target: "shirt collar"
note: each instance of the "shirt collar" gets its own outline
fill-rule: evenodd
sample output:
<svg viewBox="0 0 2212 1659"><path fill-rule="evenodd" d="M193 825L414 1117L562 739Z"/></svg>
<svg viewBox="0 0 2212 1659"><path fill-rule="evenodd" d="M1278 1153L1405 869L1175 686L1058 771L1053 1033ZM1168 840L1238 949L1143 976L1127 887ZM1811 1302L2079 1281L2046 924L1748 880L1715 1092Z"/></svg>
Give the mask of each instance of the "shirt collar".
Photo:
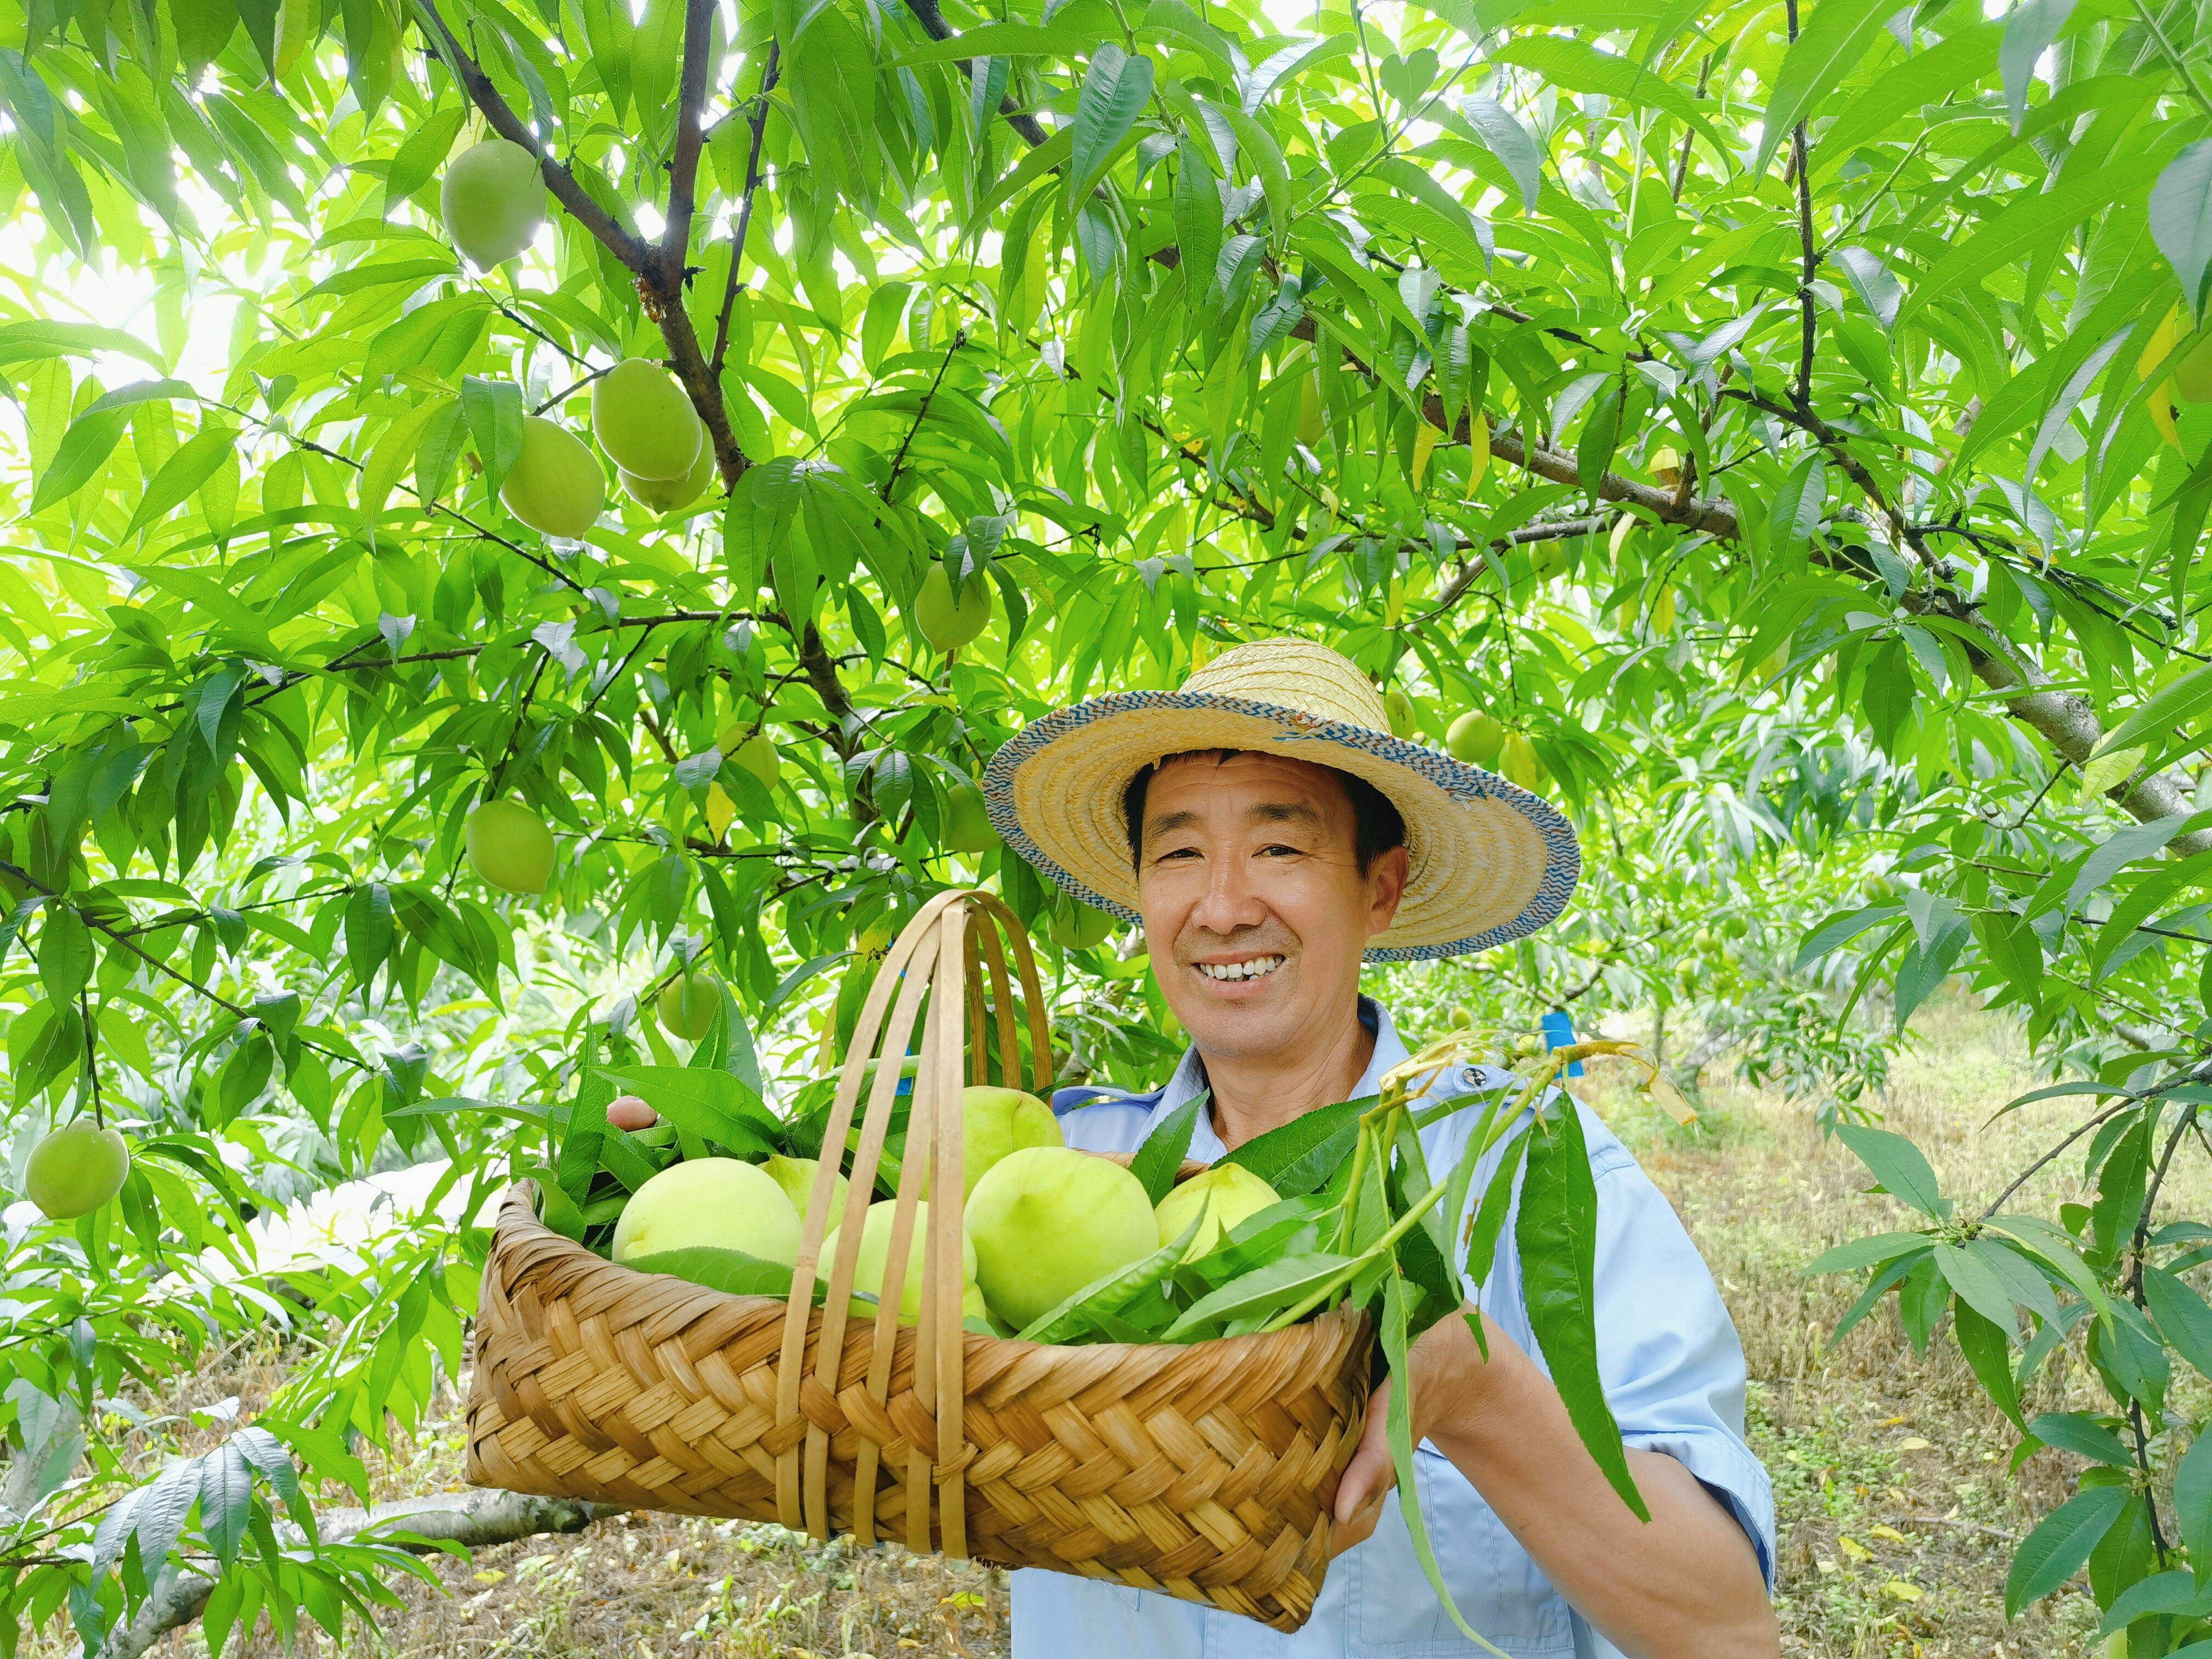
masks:
<svg viewBox="0 0 2212 1659"><path fill-rule="evenodd" d="M1364 994L1358 998L1358 1015L1362 1024L1376 1036L1374 1050L1367 1067L1348 1097L1357 1099L1380 1093L1382 1076L1410 1057L1388 1010ZM1208 1085L1203 1062L1194 1046L1187 1049L1148 1118L1146 1132ZM1194 1123L1188 1156L1198 1162L1211 1163L1224 1156L1226 1150L1214 1130L1210 1111L1201 1114Z"/></svg>

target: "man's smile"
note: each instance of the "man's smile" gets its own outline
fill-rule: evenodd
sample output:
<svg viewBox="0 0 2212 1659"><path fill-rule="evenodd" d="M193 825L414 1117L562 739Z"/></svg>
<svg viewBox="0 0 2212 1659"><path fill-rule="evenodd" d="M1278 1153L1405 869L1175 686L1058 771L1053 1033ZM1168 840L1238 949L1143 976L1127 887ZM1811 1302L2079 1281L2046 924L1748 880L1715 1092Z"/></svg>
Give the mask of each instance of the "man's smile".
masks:
<svg viewBox="0 0 2212 1659"><path fill-rule="evenodd" d="M1218 983L1244 983L1268 976L1283 965L1287 957L1280 954L1265 954L1221 961L1195 963L1191 964L1199 974Z"/></svg>

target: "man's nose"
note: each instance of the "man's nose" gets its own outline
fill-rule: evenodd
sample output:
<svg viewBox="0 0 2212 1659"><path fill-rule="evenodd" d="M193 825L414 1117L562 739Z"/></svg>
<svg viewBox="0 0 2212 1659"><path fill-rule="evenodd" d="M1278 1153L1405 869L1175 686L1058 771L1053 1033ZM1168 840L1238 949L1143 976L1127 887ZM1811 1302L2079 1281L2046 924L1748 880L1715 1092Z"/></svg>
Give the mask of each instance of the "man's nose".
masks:
<svg viewBox="0 0 2212 1659"><path fill-rule="evenodd" d="M1194 925L1224 938L1240 928L1257 925L1266 920L1267 908L1251 882L1243 861L1234 857L1210 860L1205 893L1188 919Z"/></svg>

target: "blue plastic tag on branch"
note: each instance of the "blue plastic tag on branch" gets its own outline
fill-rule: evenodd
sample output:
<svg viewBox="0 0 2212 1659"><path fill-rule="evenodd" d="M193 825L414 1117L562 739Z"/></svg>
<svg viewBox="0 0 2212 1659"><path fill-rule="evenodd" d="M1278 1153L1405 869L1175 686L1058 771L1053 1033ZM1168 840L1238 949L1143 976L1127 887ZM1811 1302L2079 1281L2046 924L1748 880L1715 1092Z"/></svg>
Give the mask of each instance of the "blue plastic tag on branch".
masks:
<svg viewBox="0 0 2212 1659"><path fill-rule="evenodd" d="M1548 1049L1571 1046L1577 1040L1570 1015L1564 1009L1555 1009L1543 1015L1540 1024ZM1571 1079L1584 1075L1582 1061L1575 1060L1566 1066L1565 1075Z"/></svg>

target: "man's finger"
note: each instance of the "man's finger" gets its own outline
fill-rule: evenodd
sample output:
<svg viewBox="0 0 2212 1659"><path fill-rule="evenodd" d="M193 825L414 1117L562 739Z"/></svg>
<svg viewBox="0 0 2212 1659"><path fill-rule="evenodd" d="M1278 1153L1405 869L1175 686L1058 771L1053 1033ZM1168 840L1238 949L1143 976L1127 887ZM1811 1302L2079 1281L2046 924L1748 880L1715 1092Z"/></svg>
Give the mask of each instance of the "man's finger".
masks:
<svg viewBox="0 0 2212 1659"><path fill-rule="evenodd" d="M1386 1435L1389 1382L1387 1377L1370 1395L1360 1442L1340 1480L1334 1513L1339 1524L1348 1523L1360 1509L1377 1501L1395 1478L1388 1449Z"/></svg>

